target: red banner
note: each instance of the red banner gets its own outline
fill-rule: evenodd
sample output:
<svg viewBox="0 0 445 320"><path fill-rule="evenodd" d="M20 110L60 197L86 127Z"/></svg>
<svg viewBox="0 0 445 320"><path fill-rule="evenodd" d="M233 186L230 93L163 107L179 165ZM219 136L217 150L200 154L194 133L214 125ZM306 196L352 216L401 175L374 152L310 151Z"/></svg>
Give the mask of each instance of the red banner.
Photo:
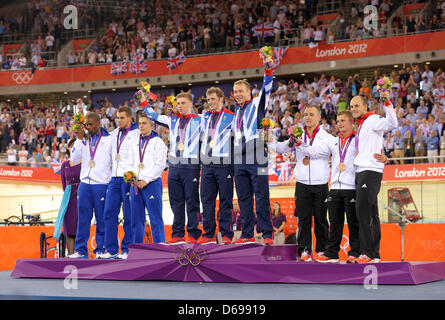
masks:
<svg viewBox="0 0 445 320"><path fill-rule="evenodd" d="M167 69L167 60L148 61L148 66L146 71L137 74L127 71L123 74L113 75L109 64L105 65L39 70L32 73L28 70L9 71L0 73L0 85L5 86L28 85L111 80L120 79L143 78L159 76L185 74L254 68L261 68L262 64L257 51L229 54L205 56L189 58L178 68L171 70ZM289 64L295 64L366 57L384 55L391 55L403 53L445 49L445 32L435 32L422 34L375 39L320 45L311 49L307 46L293 48L289 48L280 65Z"/></svg>
<svg viewBox="0 0 445 320"><path fill-rule="evenodd" d="M418 164L396 165L389 165L385 166L383 173L383 181L415 181L436 180L441 181L445 180L445 163L430 163L426 164Z"/></svg>
<svg viewBox="0 0 445 320"><path fill-rule="evenodd" d="M8 180L23 181L36 182L57 183L61 182L61 176L54 173L53 169L49 168L38 168L26 167L4 166L0 166L0 180Z"/></svg>

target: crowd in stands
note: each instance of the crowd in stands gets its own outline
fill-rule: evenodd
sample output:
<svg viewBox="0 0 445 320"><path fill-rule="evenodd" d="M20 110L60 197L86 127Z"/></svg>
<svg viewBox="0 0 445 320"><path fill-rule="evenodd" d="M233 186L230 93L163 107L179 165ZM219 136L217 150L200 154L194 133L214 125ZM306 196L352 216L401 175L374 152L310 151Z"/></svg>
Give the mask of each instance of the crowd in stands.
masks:
<svg viewBox="0 0 445 320"><path fill-rule="evenodd" d="M130 60L141 55L147 60L173 57L182 52L187 55L229 50L244 50L263 45L264 43L280 45L279 39L299 38L299 43L305 45L310 43L324 41L328 44L338 40L358 40L384 36L389 17L401 3L388 0L365 0L353 2L349 12L343 13L343 8L331 8L341 13L337 24L331 28L319 22L314 24L312 18L317 15L317 4L326 2L328 6L330 1L296 1L286 0L254 1L236 0L228 2L219 0L211 1L183 1L175 0L167 1L151 0L131 1L103 0L85 1L44 0L40 1L29 1L24 14L8 18L0 17L0 40L7 36L14 38L21 33L28 31L37 35L30 45L28 56L21 56L0 57L0 65L2 69L16 69L25 67L44 68L47 53L60 49L62 38L64 13L62 7L73 2L78 8L79 22L85 37L98 34L102 35L94 46L86 52L69 52L66 57L67 65L107 63ZM436 30L445 27L445 1L434 1L432 20L426 20L421 14L405 17L398 14L391 22L396 34ZM364 27L364 7L369 4L376 6L378 13L379 28L371 31ZM269 22L273 30L266 37L256 36L252 27Z"/></svg>
<svg viewBox="0 0 445 320"><path fill-rule="evenodd" d="M432 71L429 65L404 65L396 71L387 74L376 70L372 79L360 79L359 74L351 75L344 79L324 74L316 74L313 78L277 80L269 102L267 116L271 118L276 125L274 129L275 138L281 141L288 139L287 129L295 124L303 126L303 109L310 104L319 105L322 111L321 127L336 136L338 132L336 121L336 112L348 108L350 99L356 95L363 95L367 99L370 111L384 115L379 103L376 82L382 76L390 77L393 85L390 97L396 111L400 127L386 134L384 144L384 152L392 159L389 163L412 163L413 159L398 159L409 157L426 157L422 159L416 159L415 163L445 161L445 73L440 67ZM15 164L37 166L41 163L49 163L53 161L61 161L66 158L67 143L72 136L69 130L73 112L67 109L77 112L95 111L100 115L102 126L111 132L116 126L116 115L118 107L107 98L96 105L89 101L85 102L79 99L68 108L61 109L53 104L47 105L43 103L35 106L30 99L23 103L14 104L4 103L0 104L0 152L8 153L8 163ZM195 112L201 115L207 108L205 97L194 97L190 88L194 100ZM165 105L166 94L161 94L153 106L158 113L166 115L167 109ZM228 95L225 100L225 107L233 111L236 105L233 95ZM168 128L158 127L158 133L168 145ZM135 117L140 105L134 101L126 101L124 105L130 106ZM253 86L252 91L253 97L259 93L260 88Z"/></svg>

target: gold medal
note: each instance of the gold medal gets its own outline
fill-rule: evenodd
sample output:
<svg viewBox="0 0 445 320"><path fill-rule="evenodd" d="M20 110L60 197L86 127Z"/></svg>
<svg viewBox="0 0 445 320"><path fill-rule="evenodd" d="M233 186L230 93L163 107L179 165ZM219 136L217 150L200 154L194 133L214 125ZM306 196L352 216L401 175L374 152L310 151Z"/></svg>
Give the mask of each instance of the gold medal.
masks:
<svg viewBox="0 0 445 320"><path fill-rule="evenodd" d="M302 161L305 166L309 165L310 161L310 158L306 156L307 157L304 157L303 161Z"/></svg>
<svg viewBox="0 0 445 320"><path fill-rule="evenodd" d="M216 142L213 140L211 140L209 144L210 148L212 148L212 149L216 146Z"/></svg>
<svg viewBox="0 0 445 320"><path fill-rule="evenodd" d="M341 162L338 166L338 170L341 171L345 171L346 170L346 166L345 163Z"/></svg>
<svg viewBox="0 0 445 320"><path fill-rule="evenodd" d="M178 143L177 148L179 151L183 151L184 149L184 144L182 143Z"/></svg>
<svg viewBox="0 0 445 320"><path fill-rule="evenodd" d="M116 154L115 159L118 163L120 160L120 154Z"/></svg>
<svg viewBox="0 0 445 320"><path fill-rule="evenodd" d="M236 134L236 138L237 140L241 139L242 135L241 131L237 131Z"/></svg>
<svg viewBox="0 0 445 320"><path fill-rule="evenodd" d="M138 168L140 170L144 169L144 163L140 162L142 163L139 163Z"/></svg>
<svg viewBox="0 0 445 320"><path fill-rule="evenodd" d="M90 160L89 164L90 168L96 167L95 166L95 164L94 160Z"/></svg>

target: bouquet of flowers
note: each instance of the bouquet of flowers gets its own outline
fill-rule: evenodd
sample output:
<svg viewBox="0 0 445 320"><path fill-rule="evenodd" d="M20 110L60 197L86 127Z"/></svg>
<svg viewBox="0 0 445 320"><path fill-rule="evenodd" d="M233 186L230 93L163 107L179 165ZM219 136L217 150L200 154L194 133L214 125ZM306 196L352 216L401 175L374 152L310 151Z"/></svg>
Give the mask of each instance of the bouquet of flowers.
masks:
<svg viewBox="0 0 445 320"><path fill-rule="evenodd" d="M383 91L381 92L386 92L390 91L392 87L392 83L390 79L387 77L383 77L377 81L377 89ZM387 102L387 98L385 96L381 96L382 103L383 102Z"/></svg>
<svg viewBox="0 0 445 320"><path fill-rule="evenodd" d="M138 188L136 185L136 173L133 171L128 171L124 173L123 178L126 183L131 183L134 189L136 196L138 193Z"/></svg>
<svg viewBox="0 0 445 320"><path fill-rule="evenodd" d="M73 116L73 122L74 122L71 127L70 130L72 133L76 133L80 130L85 130L85 121L86 121L85 117L83 113L78 113Z"/></svg>
<svg viewBox="0 0 445 320"><path fill-rule="evenodd" d="M273 55L273 51L271 46L264 46L266 47L262 47L259 51L260 58L263 60L263 66L267 69L271 69L273 66L274 62Z"/></svg>
<svg viewBox="0 0 445 320"><path fill-rule="evenodd" d="M166 98L165 104L167 105L168 115L169 116L175 115L177 113L176 106L177 105L176 98L175 96L171 95Z"/></svg>
<svg viewBox="0 0 445 320"><path fill-rule="evenodd" d="M271 129L275 126L273 121L269 118L263 118L260 123L260 128L263 129L264 142L268 142L269 140L269 129Z"/></svg>
<svg viewBox="0 0 445 320"><path fill-rule="evenodd" d="M138 91L133 95L134 99L139 100L145 95L145 96L154 101L156 101L157 97L156 95L150 92L151 88L151 85L148 83L144 81L142 82L141 82L139 88L138 86Z"/></svg>
<svg viewBox="0 0 445 320"><path fill-rule="evenodd" d="M289 147L291 147L300 139L303 134L303 130L300 126L296 125L292 125L288 130L288 134L290 138L289 143Z"/></svg>

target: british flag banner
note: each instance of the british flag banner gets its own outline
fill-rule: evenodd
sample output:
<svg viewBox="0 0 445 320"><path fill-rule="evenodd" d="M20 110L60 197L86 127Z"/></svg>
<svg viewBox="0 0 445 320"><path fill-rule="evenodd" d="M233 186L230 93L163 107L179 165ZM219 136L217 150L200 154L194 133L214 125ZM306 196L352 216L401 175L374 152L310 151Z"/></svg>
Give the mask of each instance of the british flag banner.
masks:
<svg viewBox="0 0 445 320"><path fill-rule="evenodd" d="M286 48L274 47L273 50L273 56L274 62L272 67L274 68L278 66L281 62L285 55L288 49L286 46Z"/></svg>
<svg viewBox="0 0 445 320"><path fill-rule="evenodd" d="M251 29L252 31L252 36L255 37L263 37L261 38L270 37L274 37L274 30L275 30L272 23L263 23L255 26Z"/></svg>
<svg viewBox="0 0 445 320"><path fill-rule="evenodd" d="M276 173L278 177L278 182L286 182L291 181L291 166L290 162L284 162L280 163L277 163L276 166Z"/></svg>
<svg viewBox="0 0 445 320"><path fill-rule="evenodd" d="M127 63L123 62L116 62L111 64L110 73L114 75L121 75L126 73L128 68Z"/></svg>
<svg viewBox="0 0 445 320"><path fill-rule="evenodd" d="M54 159L50 162L51 166L55 174L60 174L61 172L61 163Z"/></svg>
<svg viewBox="0 0 445 320"><path fill-rule="evenodd" d="M139 56L136 56L134 60L129 64L129 71L135 74L140 74L145 72L148 68L148 62L143 60L143 57Z"/></svg>
<svg viewBox="0 0 445 320"><path fill-rule="evenodd" d="M241 30L239 26L237 26L235 30L235 34L234 43L235 46L239 46L241 43Z"/></svg>
<svg viewBox="0 0 445 320"><path fill-rule="evenodd" d="M167 68L171 70L171 69L175 69L177 68L186 61L186 58L183 52L183 50L181 53L173 58L167 60Z"/></svg>

